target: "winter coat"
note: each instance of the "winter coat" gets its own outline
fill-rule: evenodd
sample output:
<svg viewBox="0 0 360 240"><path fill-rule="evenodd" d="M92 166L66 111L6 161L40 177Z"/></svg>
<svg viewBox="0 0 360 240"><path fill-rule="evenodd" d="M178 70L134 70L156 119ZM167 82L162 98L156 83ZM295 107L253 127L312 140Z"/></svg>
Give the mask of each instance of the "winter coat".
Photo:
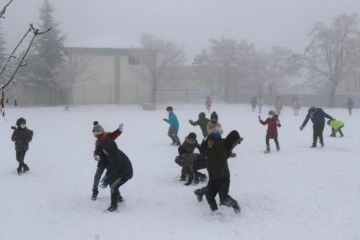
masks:
<svg viewBox="0 0 360 240"><path fill-rule="evenodd" d="M94 153L93 151L94 156L99 155L100 157L100 161L99 159L97 167L101 167L105 168L108 164L108 162L107 160L108 156L102 151L101 143L108 140L112 140L114 141L120 136L122 132L118 129L112 132L106 132L98 136L96 141L95 144L95 148Z"/></svg>
<svg viewBox="0 0 360 240"><path fill-rule="evenodd" d="M206 117L204 112L201 112L198 117L200 118L198 120L194 122L195 121L189 120L189 121L191 125L195 126L199 125L202 131L203 136L206 137L207 137L208 133L207 130L207 126L210 120L207 118Z"/></svg>
<svg viewBox="0 0 360 240"><path fill-rule="evenodd" d="M215 140L214 141L214 145L211 149L207 149L206 153L207 159L207 168L209 176L209 180L211 181L218 180L230 177L230 173L227 160L225 147L224 144L224 140L220 138Z"/></svg>
<svg viewBox="0 0 360 240"><path fill-rule="evenodd" d="M354 104L352 99L348 99L346 104L348 109L352 109L353 108L353 104Z"/></svg>
<svg viewBox="0 0 360 240"><path fill-rule="evenodd" d="M306 117L302 125L302 127L305 127L309 119L311 119L312 123L315 125L321 125L325 124L325 118L332 120L333 119L331 116L324 112L325 111L321 108L316 108L314 112L311 111L311 108L310 108Z"/></svg>
<svg viewBox="0 0 360 240"><path fill-rule="evenodd" d="M15 142L15 150L18 151L27 151L29 148L29 142L31 142L33 135L33 131L27 128L21 129L23 128L17 127L13 132L12 137L11 135L11 140Z"/></svg>
<svg viewBox="0 0 360 240"><path fill-rule="evenodd" d="M105 182L110 185L118 178L131 179L133 176L133 170L132 165L128 157L120 150L118 148L115 142L111 140L108 140L100 143L101 146L103 150L108 156L108 160L109 164L107 168L106 177Z"/></svg>
<svg viewBox="0 0 360 240"><path fill-rule="evenodd" d="M271 118L268 118L264 121L260 119L260 123L264 125L268 125L267 134L266 133L266 138L271 139L276 139L278 138L277 127L281 127L281 125L278 119L278 116L276 115Z"/></svg>
<svg viewBox="0 0 360 240"><path fill-rule="evenodd" d="M221 125L217 122L215 123L211 121L209 121L207 125L207 131L208 135L213 134L211 133L217 132L221 135L223 132Z"/></svg>
<svg viewBox="0 0 360 240"><path fill-rule="evenodd" d="M236 130L232 130L227 136L224 141L224 144L226 153L226 157L229 158L232 153L232 151L234 147L234 143L239 142L239 141L241 138L239 134Z"/></svg>
<svg viewBox="0 0 360 240"><path fill-rule="evenodd" d="M334 120L330 121L330 126L337 131L338 129L344 126L344 122L339 120Z"/></svg>
<svg viewBox="0 0 360 240"><path fill-rule="evenodd" d="M193 153L196 147L200 152L200 146L197 140L196 139L194 143L189 143L187 139L179 146L178 150L180 157L182 154L189 153Z"/></svg>
<svg viewBox="0 0 360 240"><path fill-rule="evenodd" d="M173 112L169 114L168 119L163 119L170 124L170 129L179 129L179 123L176 115Z"/></svg>

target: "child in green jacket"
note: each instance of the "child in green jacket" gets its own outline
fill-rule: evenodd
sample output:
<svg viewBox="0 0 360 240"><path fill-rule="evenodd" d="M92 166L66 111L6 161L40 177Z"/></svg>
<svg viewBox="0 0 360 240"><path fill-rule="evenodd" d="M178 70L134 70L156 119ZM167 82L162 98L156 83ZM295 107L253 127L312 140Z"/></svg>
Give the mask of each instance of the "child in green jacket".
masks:
<svg viewBox="0 0 360 240"><path fill-rule="evenodd" d="M344 122L343 122L339 120L334 119L332 120L328 120L327 123L330 127L331 125L332 130L332 134L329 136L334 137L336 137L336 133L339 132L341 137L343 137L344 136L342 130L341 130L344 126Z"/></svg>

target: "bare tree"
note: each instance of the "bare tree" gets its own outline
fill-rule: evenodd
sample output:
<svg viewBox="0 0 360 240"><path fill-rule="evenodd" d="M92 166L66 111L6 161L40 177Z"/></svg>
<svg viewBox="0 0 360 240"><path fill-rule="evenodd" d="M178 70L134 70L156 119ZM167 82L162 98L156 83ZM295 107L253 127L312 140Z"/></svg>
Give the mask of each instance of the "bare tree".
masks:
<svg viewBox="0 0 360 240"><path fill-rule="evenodd" d="M291 50L278 46L274 46L267 52L263 52L259 54L259 76L265 86L267 87L270 97L274 97L278 92L280 87L286 87L287 79L298 74L301 67L301 63L302 57L298 54L293 53Z"/></svg>
<svg viewBox="0 0 360 240"><path fill-rule="evenodd" d="M337 17L335 17L332 26L328 27L321 23L316 23L310 34L312 39L305 52L307 59L307 66L311 74L316 78L319 83L324 82L328 88L330 93L329 106L334 106L335 100L335 95L338 87L341 83L350 78L353 73L352 63L354 58L352 48L353 48L353 44L359 37L359 20L357 14L351 15L342 14Z"/></svg>
<svg viewBox="0 0 360 240"><path fill-rule="evenodd" d="M176 68L183 65L186 60L185 53L182 47L181 47L172 41L158 38L151 34L145 33L141 35L140 41L141 47L145 50L141 57L141 64L146 68L145 73L145 78L151 82L151 87L152 97L151 102L155 104L156 100L156 93L160 83L163 81L166 81L173 78L176 73Z"/></svg>
<svg viewBox="0 0 360 240"><path fill-rule="evenodd" d="M5 81L0 88L1 89L0 106L0 110L3 117L6 115L4 110L6 101L5 99L5 95L4 91L7 86L14 80L16 74L20 68L26 65L26 58L36 38L37 37L51 30L51 27L44 31L40 31L40 30L35 28L31 23L29 28L21 39L11 53L0 71L0 76L2 76L7 69L10 64L14 59L18 59L14 68L13 72L9 74L9 78L5 80ZM29 42L27 46L23 52L17 55L17 52L29 35L30 33ZM0 12L0 18L4 18L4 14L5 14L7 9L14 0L10 0L4 7Z"/></svg>

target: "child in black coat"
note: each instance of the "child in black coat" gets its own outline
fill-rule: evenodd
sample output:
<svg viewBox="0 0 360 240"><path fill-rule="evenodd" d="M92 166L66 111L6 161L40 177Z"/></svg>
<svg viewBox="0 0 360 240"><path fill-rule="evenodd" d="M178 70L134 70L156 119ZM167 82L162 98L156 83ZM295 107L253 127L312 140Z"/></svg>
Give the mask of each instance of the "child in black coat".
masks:
<svg viewBox="0 0 360 240"><path fill-rule="evenodd" d="M120 195L119 188L129 180L133 177L133 170L132 165L129 159L122 151L118 149L117 144L112 140L108 140L101 143L100 144L102 148L104 153L108 156L109 165L108 165L106 174L104 178L102 179L100 187L104 190L109 184L111 192L111 204L107 211L111 212L116 211L119 197Z"/></svg>
<svg viewBox="0 0 360 240"><path fill-rule="evenodd" d="M26 153L29 148L29 142L31 142L33 135L33 131L27 128L26 124L26 120L23 118L19 118L16 123L17 127L10 127L14 130L12 136L11 135L11 140L15 142L16 158L19 163L19 165L17 169L18 174L20 174L23 172L29 171L30 169L27 164L26 165L24 161L25 155Z"/></svg>

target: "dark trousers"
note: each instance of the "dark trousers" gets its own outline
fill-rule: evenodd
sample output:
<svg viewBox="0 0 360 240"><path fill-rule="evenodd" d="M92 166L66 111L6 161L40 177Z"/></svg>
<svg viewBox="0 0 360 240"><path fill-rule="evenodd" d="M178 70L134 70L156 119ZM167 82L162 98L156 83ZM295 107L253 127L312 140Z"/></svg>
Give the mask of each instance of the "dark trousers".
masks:
<svg viewBox="0 0 360 240"><path fill-rule="evenodd" d="M116 205L117 207L118 200L120 196L120 192L119 190L120 186L121 186L126 183L129 179L120 177L116 179L115 180L110 186L111 196L111 205Z"/></svg>
<svg viewBox="0 0 360 240"><path fill-rule="evenodd" d="M177 134L178 134L178 130L180 129L169 128L168 133L168 135L172 140L175 145L175 143L179 145L180 145L180 140Z"/></svg>
<svg viewBox="0 0 360 240"><path fill-rule="evenodd" d="M269 144L270 138L266 137L266 145L267 149L270 149L270 142ZM279 144L278 139L274 139L276 146L277 149L281 149L280 148Z"/></svg>
<svg viewBox="0 0 360 240"><path fill-rule="evenodd" d="M340 126L342 127L338 128L337 132L334 128L332 128L332 135L331 136L335 137L338 130L338 132L339 132L341 136L344 136L342 130L341 129L345 126Z"/></svg>
<svg viewBox="0 0 360 240"><path fill-rule="evenodd" d="M323 138L323 132L325 124L314 124L313 127L313 146L316 146L317 143L317 139L319 139L321 145L325 144L324 143Z"/></svg>
<svg viewBox="0 0 360 240"><path fill-rule="evenodd" d="M16 159L19 163L19 168L25 167L23 166L27 164L24 163L25 153L26 155L26 150L24 151L16 151Z"/></svg>
<svg viewBox="0 0 360 240"><path fill-rule="evenodd" d="M225 205L229 207L233 207L237 203L236 202L233 198L228 195L230 183L230 178L226 178L218 180L210 181L209 181L207 186L205 190L204 188L201 190L205 191L205 195L209 205L212 211L216 211L218 208L215 198L218 193L219 195L220 201L220 205Z"/></svg>

